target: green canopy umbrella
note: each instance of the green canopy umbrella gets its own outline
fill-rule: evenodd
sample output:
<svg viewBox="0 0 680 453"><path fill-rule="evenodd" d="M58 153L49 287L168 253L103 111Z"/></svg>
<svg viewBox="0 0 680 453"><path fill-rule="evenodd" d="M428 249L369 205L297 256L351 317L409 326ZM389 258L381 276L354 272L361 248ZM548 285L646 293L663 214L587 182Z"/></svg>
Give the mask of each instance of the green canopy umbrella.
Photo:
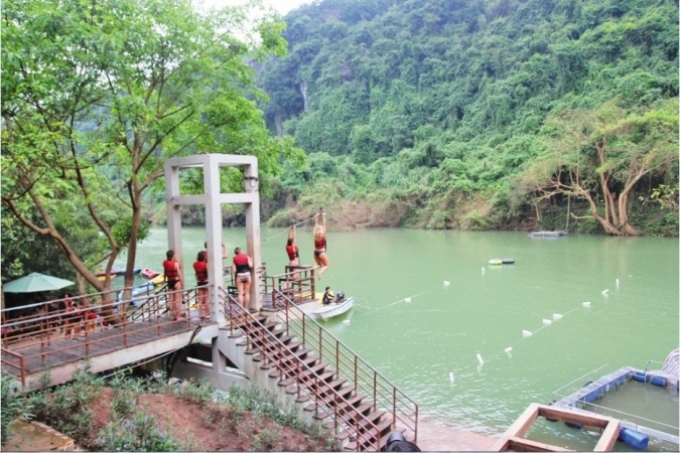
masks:
<svg viewBox="0 0 680 453"><path fill-rule="evenodd" d="M67 280L39 273L32 273L30 274L5 284L3 288L5 292L14 293L26 293L57 290L75 284L75 283Z"/></svg>

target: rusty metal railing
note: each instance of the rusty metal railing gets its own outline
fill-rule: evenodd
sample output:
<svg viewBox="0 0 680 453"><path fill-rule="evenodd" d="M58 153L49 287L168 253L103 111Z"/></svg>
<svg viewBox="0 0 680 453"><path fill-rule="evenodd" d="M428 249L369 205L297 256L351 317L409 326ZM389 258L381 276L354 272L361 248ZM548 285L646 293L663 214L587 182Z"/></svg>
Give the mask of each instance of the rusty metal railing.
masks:
<svg viewBox="0 0 680 453"><path fill-rule="evenodd" d="M295 336L305 348L310 348L318 358L334 369L335 374L353 385L355 394L362 394L372 400L372 410L380 410L391 415L392 429L399 429L406 432L408 437L417 443L418 427L418 405L402 391L309 316L297 307L293 301L280 292L276 295L284 302L284 308L277 315L288 335ZM333 425L337 432L344 429L354 428L353 438L362 449L368 446L379 450L381 435L379 427L362 415L355 415L358 419L350 419L338 412L342 407L342 403L349 404L350 397L333 391L333 398L326 398L316 393L317 384L308 389L301 380L301 376L312 376L316 381L320 376L302 361L297 361L293 369L287 368L283 362L283 351L290 352L284 344L274 336L267 334L266 329L254 329L262 324L252 315L241 308L230 295L225 293L222 297L225 314L230 321L228 326L233 335L238 328L248 332L260 331L247 336L247 347L254 347L287 378L295 381L298 386L297 392L305 391L320 406L331 412L334 418ZM361 434L375 429L375 436ZM362 423L356 426L357 420Z"/></svg>
<svg viewBox="0 0 680 453"><path fill-rule="evenodd" d="M196 302L197 294L195 287L171 292L164 286L143 296L136 294L128 299L119 299L112 304L100 303L88 304L90 299L102 297L102 293L47 302L3 310L5 322L2 327L2 354L3 373L11 373L12 368L20 376L24 386L27 373L26 364L38 358L41 366L46 366L49 358L68 351L71 360L80 360L91 356L95 345L98 355L130 346L131 335L154 333L151 337L163 337L163 326L185 322L190 329L195 321L190 318L190 306ZM167 299L176 294L185 303L180 309L183 320L176 321L164 316L167 311ZM133 300L143 300L138 307L127 313L121 312L133 305ZM32 313L16 316L19 311L28 309ZM67 308L58 308L63 301ZM105 335L100 334L103 330L107 331ZM62 340L80 340L68 342Z"/></svg>

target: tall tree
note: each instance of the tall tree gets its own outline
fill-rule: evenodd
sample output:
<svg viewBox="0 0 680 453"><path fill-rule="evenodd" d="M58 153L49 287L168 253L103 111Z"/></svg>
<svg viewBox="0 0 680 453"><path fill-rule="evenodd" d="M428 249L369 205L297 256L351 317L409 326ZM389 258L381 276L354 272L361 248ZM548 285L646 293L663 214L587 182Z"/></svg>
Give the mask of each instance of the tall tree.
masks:
<svg viewBox="0 0 680 453"><path fill-rule="evenodd" d="M591 214L583 215L572 214L576 219L591 218L597 220L606 232L613 235L639 235L638 229L629 222L630 203L634 190L643 177L649 176L659 184L666 181L660 178L670 173L673 165L678 166L678 115L678 99L665 100L661 106L642 113L627 112L611 101L595 109L566 110L555 114L547 119L544 128L546 135L546 153L534 162L525 177L524 186L535 193L535 202L559 196L568 196L587 201Z"/></svg>
<svg viewBox="0 0 680 453"><path fill-rule="evenodd" d="M203 14L194 10L189 0L51 0L8 1L3 4L2 50L3 72L2 95L2 203L7 210L34 233L51 238L82 277L99 292L110 288L110 280L98 281L86 256L79 256L63 229L70 224L62 218L87 212L88 228L96 230L106 244L102 250L108 272L122 249L128 247L126 286L131 286L137 242L146 234L141 209L144 194L163 176L163 164L167 158L205 152L253 154L259 158L263 191L272 176L278 174L282 158L302 159L301 151L293 148L291 139L271 137L253 99L264 96L252 85L253 72L246 60L284 54L286 44L281 35L284 25L273 15L264 15L254 23L247 21L248 11L243 8L227 8Z"/></svg>

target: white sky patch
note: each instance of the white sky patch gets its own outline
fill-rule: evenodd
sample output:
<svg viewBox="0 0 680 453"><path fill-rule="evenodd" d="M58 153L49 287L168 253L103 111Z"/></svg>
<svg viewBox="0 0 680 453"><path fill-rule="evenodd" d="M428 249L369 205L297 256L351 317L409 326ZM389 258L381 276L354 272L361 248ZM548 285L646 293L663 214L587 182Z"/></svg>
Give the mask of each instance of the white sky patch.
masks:
<svg viewBox="0 0 680 453"><path fill-rule="evenodd" d="M312 3L313 0L262 0L263 5L277 10L282 16L286 14L290 11L304 4ZM240 6L249 3L248 0L194 0L194 4L203 3L205 6L210 7L217 8L225 6Z"/></svg>

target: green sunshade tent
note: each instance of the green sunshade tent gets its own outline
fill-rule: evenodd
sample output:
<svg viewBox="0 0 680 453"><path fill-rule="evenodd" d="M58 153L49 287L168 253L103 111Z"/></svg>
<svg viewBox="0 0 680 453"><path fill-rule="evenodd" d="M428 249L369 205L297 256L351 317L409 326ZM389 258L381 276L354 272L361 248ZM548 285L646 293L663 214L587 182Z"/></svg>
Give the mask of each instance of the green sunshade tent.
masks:
<svg viewBox="0 0 680 453"><path fill-rule="evenodd" d="M75 284L75 283L67 280L39 273L32 273L30 274L5 284L3 288L5 292L14 293L26 293L57 290Z"/></svg>

